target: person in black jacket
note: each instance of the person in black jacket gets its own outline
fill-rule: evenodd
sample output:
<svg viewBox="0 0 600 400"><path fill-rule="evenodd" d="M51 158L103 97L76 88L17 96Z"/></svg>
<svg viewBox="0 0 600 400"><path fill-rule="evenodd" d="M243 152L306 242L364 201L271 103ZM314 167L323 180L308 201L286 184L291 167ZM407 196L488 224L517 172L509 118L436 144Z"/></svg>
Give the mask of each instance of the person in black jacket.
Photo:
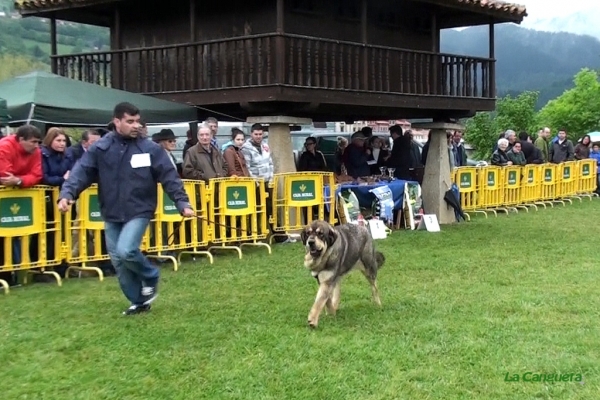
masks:
<svg viewBox="0 0 600 400"><path fill-rule="evenodd" d="M104 221L108 253L117 272L121 290L132 305L122 313L128 315L149 311L150 305L156 298L159 270L138 250L151 218L155 215L157 204L157 183L161 183L163 189L175 204L180 213L185 217L194 217L195 213L192 209L188 196L184 190L182 182L165 151L155 143L141 136L139 109L130 103L119 103L114 110L115 131L104 136L90 148L72 170L68 178L64 183L59 195L58 209L62 212L67 212L71 204L94 182L98 182L98 199L101 216Z"/></svg>
<svg viewBox="0 0 600 400"><path fill-rule="evenodd" d="M299 161L299 166L298 171L301 172L327 172L327 167L325 158L322 152L316 150L316 139L313 137L308 137L305 141L304 148L305 146L305 151L301 155Z"/></svg>
<svg viewBox="0 0 600 400"><path fill-rule="evenodd" d="M396 124L389 129L393 141L393 145L390 157L387 162L387 168L395 168L394 176L399 179L406 180L410 180L411 178L410 172L411 160L411 136L409 131L403 132L401 125Z"/></svg>
<svg viewBox="0 0 600 400"><path fill-rule="evenodd" d="M90 146L100 139L101 137L98 131L94 130L87 130L82 133L80 142L77 144L67 148L66 155L71 158L72 158L73 162L77 162L80 159Z"/></svg>

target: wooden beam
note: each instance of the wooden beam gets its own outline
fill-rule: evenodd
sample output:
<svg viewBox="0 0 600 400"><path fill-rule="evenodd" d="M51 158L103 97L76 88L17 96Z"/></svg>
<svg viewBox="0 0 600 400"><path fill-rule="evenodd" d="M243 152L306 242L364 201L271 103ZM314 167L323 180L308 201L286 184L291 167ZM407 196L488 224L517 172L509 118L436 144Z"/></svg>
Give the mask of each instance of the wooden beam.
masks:
<svg viewBox="0 0 600 400"><path fill-rule="evenodd" d="M276 33L281 34L285 32L285 5L284 0L276 0Z"/></svg>
<svg viewBox="0 0 600 400"><path fill-rule="evenodd" d="M38 16L44 18L48 18L48 14L58 11L77 9L86 8L95 5L120 2L125 0L90 0L88 1L81 1L73 3L71 2L63 2L55 3L51 5L45 5L41 7L36 7L16 8L22 16ZM46 4L50 4L49 2L45 2Z"/></svg>
<svg viewBox="0 0 600 400"><path fill-rule="evenodd" d="M276 0L276 33L279 35L274 38L270 38L269 40L275 40L275 46L278 55L276 58L275 71L275 75L276 84L282 84L286 83L285 81L286 53L285 37L283 35L285 32L285 4L284 0Z"/></svg>
<svg viewBox="0 0 600 400"><path fill-rule="evenodd" d="M489 24L489 48L490 68L490 73L489 77L490 85L490 95L495 98L496 94L496 88L495 65L495 26L493 20Z"/></svg>
<svg viewBox="0 0 600 400"><path fill-rule="evenodd" d="M196 0L189 0L189 15L190 21L189 19L190 27L190 41L193 43L197 41L196 36L197 36L196 19L197 19L196 14Z"/></svg>
<svg viewBox="0 0 600 400"><path fill-rule="evenodd" d="M395 93L375 93L359 91L342 91L326 89L315 89L273 85L262 87L252 87L236 89L223 89L162 93L143 93L157 98L190 104L204 105L216 110L220 107L227 107L233 104L248 103L271 103L271 107L275 108L283 102L285 107L291 107L287 102L307 104L318 102L320 108L325 107L336 109L338 115L352 115L348 110L353 107L353 112L359 112L363 118L378 116L385 112L389 112L387 116L398 115L403 115L403 110L408 109L417 110L425 115L457 112L490 111L494 109L495 99L455 97L451 96L411 95ZM221 96L225 91L228 96Z"/></svg>
<svg viewBox="0 0 600 400"><path fill-rule="evenodd" d="M111 87L119 89L123 87L123 83L122 76L123 78L122 68L123 64L122 59L123 55L119 53L114 53L111 60ZM122 49L122 41L121 20L121 16L120 7L117 5L114 10L113 23L114 37L111 50Z"/></svg>
<svg viewBox="0 0 600 400"><path fill-rule="evenodd" d="M437 11L438 10L434 9L431 15L431 51L436 54L439 53L439 30L437 24ZM433 94L439 94L442 88L438 88L438 71L439 65L441 61L441 57L437 55L434 59L432 67L431 78L433 90Z"/></svg>
<svg viewBox="0 0 600 400"><path fill-rule="evenodd" d="M194 44L197 40L197 27L196 23L197 21L196 4L196 0L189 0L189 11L190 37L190 41ZM197 63L196 52L194 51L191 56L192 58L191 72L192 76L192 88L198 88L198 68ZM193 138L197 137L194 134Z"/></svg>
<svg viewBox="0 0 600 400"><path fill-rule="evenodd" d="M57 36L56 19L54 15L50 19L50 38L51 42L50 55L55 57L57 54ZM51 69L52 73L57 74L57 63L55 58L51 57Z"/></svg>
<svg viewBox="0 0 600 400"><path fill-rule="evenodd" d="M368 0L361 0L360 5L360 41L364 44L369 44L369 34L368 30L369 22L369 14L368 12L369 4ZM362 68L360 87L362 90L366 90L369 86L369 51L366 47L360 48L362 63Z"/></svg>
<svg viewBox="0 0 600 400"><path fill-rule="evenodd" d="M361 42L367 45L368 41L368 0L361 0Z"/></svg>

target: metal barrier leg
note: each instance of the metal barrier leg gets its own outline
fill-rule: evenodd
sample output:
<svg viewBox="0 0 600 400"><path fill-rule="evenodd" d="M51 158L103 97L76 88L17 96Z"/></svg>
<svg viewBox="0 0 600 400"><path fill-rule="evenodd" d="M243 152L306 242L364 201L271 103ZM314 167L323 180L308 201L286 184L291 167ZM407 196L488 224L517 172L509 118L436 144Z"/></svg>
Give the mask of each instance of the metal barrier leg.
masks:
<svg viewBox="0 0 600 400"><path fill-rule="evenodd" d="M162 252L159 252L155 254L147 254L146 257L148 258L160 260L168 260L172 262L173 264L173 270L176 271L178 270L179 262L175 257L170 255L162 254Z"/></svg>
<svg viewBox="0 0 600 400"><path fill-rule="evenodd" d="M222 244L224 245L218 245L209 247L208 250L209 252L213 250L233 250L237 251L239 260L240 259L242 259L242 252L241 248L237 246L226 245Z"/></svg>
<svg viewBox="0 0 600 400"><path fill-rule="evenodd" d="M272 254L271 247L269 244L262 242L254 241L250 243L242 243L240 246L243 250L243 246L266 247L267 249L269 254Z"/></svg>
<svg viewBox="0 0 600 400"><path fill-rule="evenodd" d="M8 295L10 291L8 282L4 280L0 279L0 287L1 285L4 289L5 295Z"/></svg>
<svg viewBox="0 0 600 400"><path fill-rule="evenodd" d="M209 260L209 264L213 264L214 261L213 256L210 252L211 251L205 251L194 249L190 250L183 250L179 252L177 259L178 262L181 263L181 256L185 254L196 255L206 255Z"/></svg>
<svg viewBox="0 0 600 400"><path fill-rule="evenodd" d="M525 205L519 205L515 206L516 208L517 209L523 209L527 212L529 212L529 210L527 206Z"/></svg>
<svg viewBox="0 0 600 400"><path fill-rule="evenodd" d="M487 212L489 212L493 213L496 218L497 216L497 212L493 209L483 209L479 210L475 210L476 213L483 213L486 217L486 218L488 217Z"/></svg>
<svg viewBox="0 0 600 400"><path fill-rule="evenodd" d="M33 275L37 274L48 275L53 275L56 280L59 287L62 286L62 280L60 276L57 272L53 271L49 271L43 270L39 271L35 270L27 270L27 273Z"/></svg>
<svg viewBox="0 0 600 400"><path fill-rule="evenodd" d="M103 272L100 268L87 266L86 265L85 261L82 265L78 266L69 266L65 272L65 279L69 279L69 275L71 271L72 270L82 272L88 271L90 272L94 272L98 275L99 281L103 281L104 280L104 276ZM81 274L79 274L79 277L81 277Z"/></svg>

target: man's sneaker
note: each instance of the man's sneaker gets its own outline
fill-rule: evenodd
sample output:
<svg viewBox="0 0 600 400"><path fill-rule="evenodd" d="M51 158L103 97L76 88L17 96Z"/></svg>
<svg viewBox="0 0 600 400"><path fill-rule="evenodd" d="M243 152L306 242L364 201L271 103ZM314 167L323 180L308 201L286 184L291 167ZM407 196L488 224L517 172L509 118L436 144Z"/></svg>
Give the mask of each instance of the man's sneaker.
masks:
<svg viewBox="0 0 600 400"><path fill-rule="evenodd" d="M139 305L133 304L121 314L126 315L133 315L142 313L150 311L151 307L148 303L148 305Z"/></svg>
<svg viewBox="0 0 600 400"><path fill-rule="evenodd" d="M144 305L148 305L152 303L156 298L158 295L157 293L156 286L143 286L141 290L141 294L143 298L144 301L141 303Z"/></svg>

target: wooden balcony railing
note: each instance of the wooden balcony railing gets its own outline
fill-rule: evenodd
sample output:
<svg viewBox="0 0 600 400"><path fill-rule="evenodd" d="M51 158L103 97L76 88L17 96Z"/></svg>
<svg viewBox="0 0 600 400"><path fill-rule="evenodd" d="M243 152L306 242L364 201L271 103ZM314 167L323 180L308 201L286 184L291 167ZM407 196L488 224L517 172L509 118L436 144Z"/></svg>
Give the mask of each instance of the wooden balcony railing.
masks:
<svg viewBox="0 0 600 400"><path fill-rule="evenodd" d="M335 90L348 90L403 94L482 98L495 98L495 88L492 59L469 57L331 40L288 34L265 34L194 43L113 51L55 56L56 73L71 78L139 93L150 93L229 89L276 85Z"/></svg>

